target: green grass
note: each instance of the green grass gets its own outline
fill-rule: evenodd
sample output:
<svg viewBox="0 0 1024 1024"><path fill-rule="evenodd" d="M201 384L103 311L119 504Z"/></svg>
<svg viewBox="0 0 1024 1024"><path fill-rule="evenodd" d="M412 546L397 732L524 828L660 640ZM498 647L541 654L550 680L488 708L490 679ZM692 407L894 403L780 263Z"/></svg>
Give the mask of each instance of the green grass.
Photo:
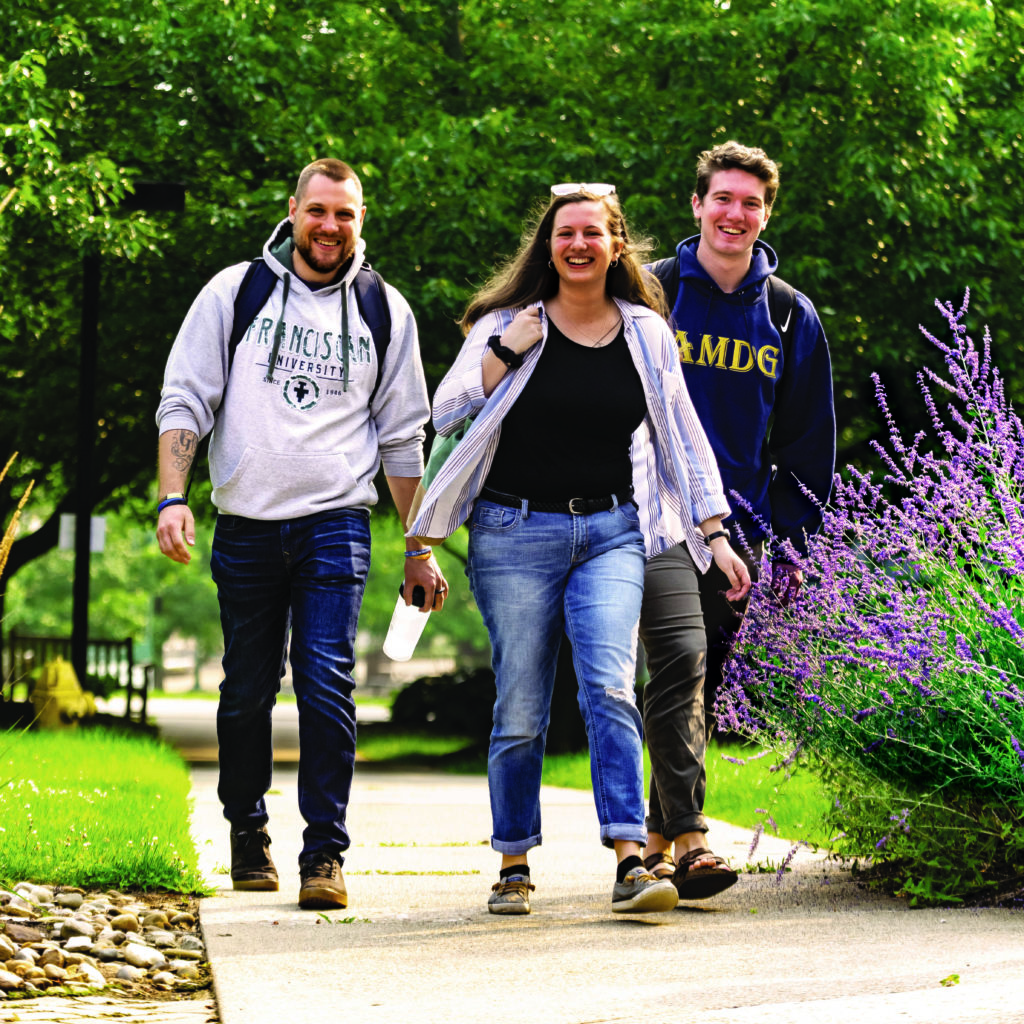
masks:
<svg viewBox="0 0 1024 1024"><path fill-rule="evenodd" d="M715 743L709 747L706 763L708 780L706 813L710 817L752 829L763 823L769 835L773 832L760 809L764 809L778 825L778 835L788 839L804 840L817 846L826 846L828 837L823 818L830 805L830 799L818 778L808 769L802 768L786 779L784 771L770 771L778 759L770 753L757 760L749 761L761 751L748 745ZM747 760L746 765L738 765L723 759L722 754Z"/></svg>
<svg viewBox="0 0 1024 1024"><path fill-rule="evenodd" d="M766 811L778 826L778 835L791 840L805 840L815 845L825 845L827 836L821 819L828 806L828 798L816 777L808 771L800 771L787 780L769 769L775 762L771 755L753 761L748 760L759 752L756 748L735 744L716 743L709 745L706 761L707 777L707 797L705 812L709 817L749 829L764 824L769 834L774 833L761 810ZM591 786L589 755L584 752L578 754L552 755L545 758L542 780L544 784L569 788L589 790ZM650 769L649 759L645 748L645 792L649 785ZM745 765L738 765L723 759L722 754L748 761Z"/></svg>
<svg viewBox="0 0 1024 1024"><path fill-rule="evenodd" d="M410 766L433 762L437 759L451 760L453 756L473 745L466 737L437 735L426 731L398 731L386 723L365 723L359 725L357 732L357 753L367 761L381 764L388 763L397 767L405 765Z"/></svg>
<svg viewBox="0 0 1024 1024"><path fill-rule="evenodd" d="M24 880L49 884L202 893L210 891L199 872L197 855L190 832L189 769L173 749L153 739L90 728L57 732L0 732L0 878L8 884Z"/></svg>
<svg viewBox="0 0 1024 1024"><path fill-rule="evenodd" d="M752 760L761 750L755 746L713 741L707 752L707 816L752 830L763 824L767 833L824 846L828 837L822 819L830 801L816 776L804 767L786 780L783 773L769 770L776 761L771 754ZM399 731L386 722L360 725L356 745L361 755L378 766L421 768L440 768L467 774L486 773L486 754L464 737L434 735L427 731ZM589 754L581 753L545 756L542 781L545 785L591 790ZM650 765L646 747L644 753L645 791L649 788ZM723 759L724 755L747 761L742 766ZM769 817L778 825L777 831L770 826Z"/></svg>

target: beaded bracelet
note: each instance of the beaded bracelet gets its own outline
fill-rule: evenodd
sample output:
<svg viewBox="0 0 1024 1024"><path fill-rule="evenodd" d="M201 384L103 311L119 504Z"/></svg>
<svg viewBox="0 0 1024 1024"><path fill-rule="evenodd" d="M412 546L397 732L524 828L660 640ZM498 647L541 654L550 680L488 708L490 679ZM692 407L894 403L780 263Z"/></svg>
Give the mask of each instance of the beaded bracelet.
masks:
<svg viewBox="0 0 1024 1024"><path fill-rule="evenodd" d="M405 552L405 557L420 560L428 559L432 554L432 548L425 548L417 550Z"/></svg>

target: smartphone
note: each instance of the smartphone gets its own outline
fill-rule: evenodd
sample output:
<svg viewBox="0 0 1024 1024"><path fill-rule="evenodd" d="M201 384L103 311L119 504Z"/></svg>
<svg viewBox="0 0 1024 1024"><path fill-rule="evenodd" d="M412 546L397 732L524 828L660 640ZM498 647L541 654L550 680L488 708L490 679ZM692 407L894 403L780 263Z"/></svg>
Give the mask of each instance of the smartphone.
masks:
<svg viewBox="0 0 1024 1024"><path fill-rule="evenodd" d="M416 607L423 608L426 602L425 593L425 589L419 585L413 587L412 598L412 604ZM399 588L400 596L404 596L404 581Z"/></svg>

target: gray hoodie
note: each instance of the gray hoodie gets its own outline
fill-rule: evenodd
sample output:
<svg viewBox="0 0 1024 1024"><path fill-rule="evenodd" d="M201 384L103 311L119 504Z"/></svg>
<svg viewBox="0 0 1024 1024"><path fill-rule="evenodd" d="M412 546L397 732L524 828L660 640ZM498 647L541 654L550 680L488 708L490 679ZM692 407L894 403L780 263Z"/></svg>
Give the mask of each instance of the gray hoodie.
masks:
<svg viewBox="0 0 1024 1024"><path fill-rule="evenodd" d="M378 498L373 482L381 463L389 476L416 477L422 475L424 428L430 409L413 315L406 300L390 285L385 286L393 325L380 386L371 406L369 400L377 378L376 354L369 329L361 318L351 283L364 260L365 244L360 238L351 267L344 278L314 291L291 270L288 249L279 244L291 234L287 218L279 224L263 249L263 258L282 281L239 343L228 378L227 349L232 327L234 298L248 264L239 264L221 271L200 292L183 323L169 356L156 418L160 433L187 428L202 437L211 431L210 464L214 503L220 512L264 520L286 519L333 509L373 505ZM282 318L285 329L273 372L267 380L276 323ZM282 310L285 276L290 287ZM340 340L348 336L347 361Z"/></svg>

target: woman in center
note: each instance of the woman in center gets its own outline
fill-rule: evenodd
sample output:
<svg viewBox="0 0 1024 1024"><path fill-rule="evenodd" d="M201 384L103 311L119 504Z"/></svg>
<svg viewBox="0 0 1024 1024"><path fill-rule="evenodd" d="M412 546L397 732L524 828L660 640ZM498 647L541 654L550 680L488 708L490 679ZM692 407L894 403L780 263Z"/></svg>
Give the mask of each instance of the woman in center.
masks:
<svg viewBox="0 0 1024 1024"><path fill-rule="evenodd" d="M468 580L490 636L497 691L488 762L494 850L501 854L500 876L487 901L492 914L524 914L530 911L529 849L541 843L540 782L558 652L565 634L570 642L590 749L591 771L601 842L615 851L618 867L611 900L614 912L653 912L674 909L678 896L672 882L655 878L640 860L646 839L640 715L635 702L634 679L645 560L684 539L703 570L714 556L738 598L750 586L747 570L720 532L728 508L712 453L687 394L673 337L663 318L664 300L657 282L641 268L646 251L631 243L613 185L573 183L553 186L551 199L524 236L519 252L470 302L461 322L468 334L460 354L435 395L433 417L439 435L450 435L472 417L472 425L427 489L409 537L444 538L469 519Z"/></svg>

